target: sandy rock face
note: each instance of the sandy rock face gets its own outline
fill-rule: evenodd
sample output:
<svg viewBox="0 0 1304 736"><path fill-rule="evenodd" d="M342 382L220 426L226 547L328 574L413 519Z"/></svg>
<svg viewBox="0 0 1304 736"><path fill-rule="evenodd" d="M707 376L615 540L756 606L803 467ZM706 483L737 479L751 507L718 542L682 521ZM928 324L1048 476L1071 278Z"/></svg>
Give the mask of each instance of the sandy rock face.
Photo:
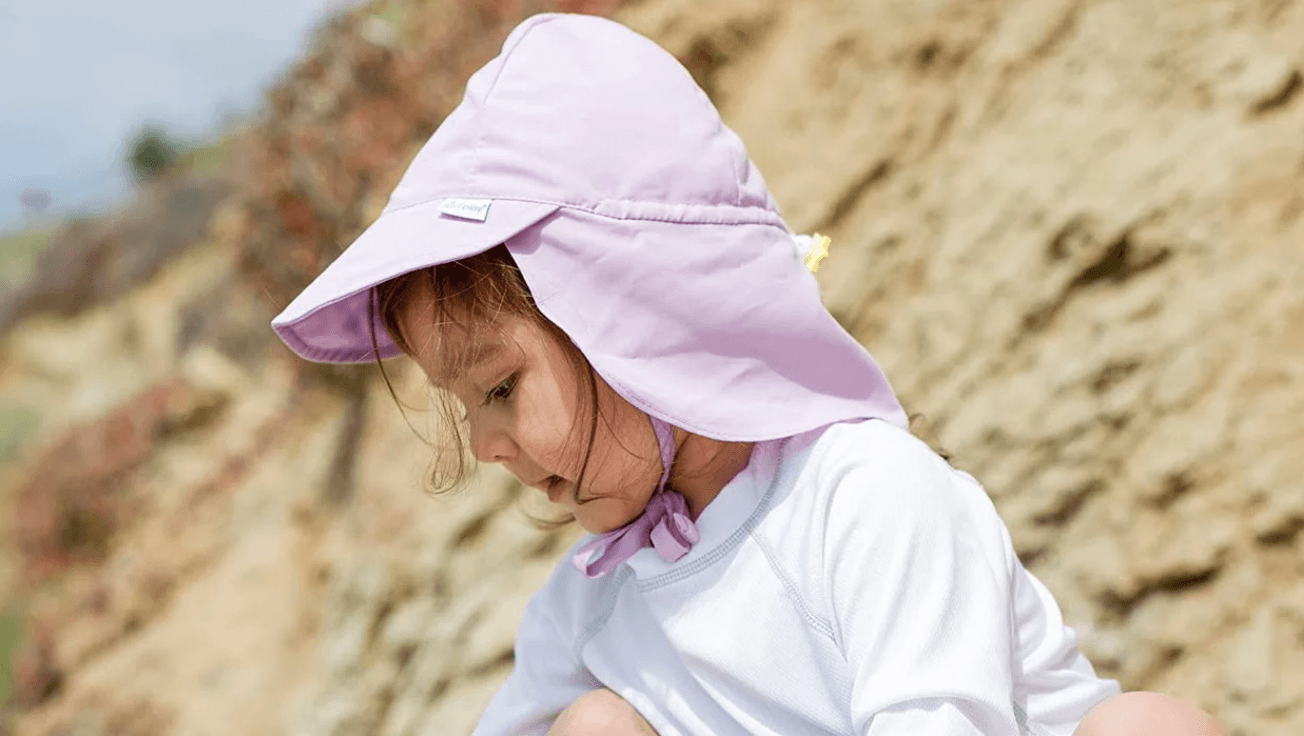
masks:
<svg viewBox="0 0 1304 736"><path fill-rule="evenodd" d="M936 442L989 489L1027 566L1053 591L1099 672L1132 689L1156 689L1195 701L1219 716L1234 735L1304 732L1304 215L1304 4L1297 2L827 2L641 0L617 16L663 44L688 66L747 145L794 229L832 235L832 254L819 271L830 311L879 358L909 410L921 413ZM491 469L464 495L433 500L420 491L429 450L405 425L381 383L306 371L283 353L229 348L265 328L275 303L252 309L264 293L284 297L373 215L428 130L393 127L411 115L426 127L449 110L446 79L412 91L424 68L469 74L511 24L492 7L464 22L478 34L474 52L436 52L437 9L415 2L379 4L347 22L274 101L267 146L232 214L161 276L119 300L72 319L26 321L4 343L0 394L52 405L39 448L176 380L223 407L186 432L160 435L114 479L130 502L105 550L32 598L32 616L45 633L30 662L59 676L11 721L16 734L465 734L511 665L511 642L522 608L577 532L539 532L527 524L519 484ZM396 386L418 430L432 431L417 371L395 364ZM222 328L176 324L203 292L223 295ZM22 468L5 474L5 504L32 496ZM370 118L387 122L382 135L366 137ZM325 145L339 128L342 154Z"/></svg>
<svg viewBox="0 0 1304 736"><path fill-rule="evenodd" d="M1304 97L1300 77L1304 7L1205 3L1145 9L1133 3L913 4L825 7L740 2L692 25L668 3L639 7L629 18L693 60L755 158L795 228L827 230L836 246L821 274L831 311L880 358L908 408L926 415L957 465L973 472L993 494L1026 562L1054 591L1099 669L1130 687L1160 689L1199 701L1244 732L1292 732L1300 728L1299 481L1304 465L1301 308L1304 303Z"/></svg>

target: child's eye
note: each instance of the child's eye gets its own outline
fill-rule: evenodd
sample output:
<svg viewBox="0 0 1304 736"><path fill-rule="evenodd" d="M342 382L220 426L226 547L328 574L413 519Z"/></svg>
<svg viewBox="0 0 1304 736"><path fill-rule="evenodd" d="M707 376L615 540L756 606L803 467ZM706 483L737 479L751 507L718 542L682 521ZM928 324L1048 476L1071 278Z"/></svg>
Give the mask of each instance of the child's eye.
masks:
<svg viewBox="0 0 1304 736"><path fill-rule="evenodd" d="M494 401L505 401L510 398L514 389L517 378L517 374L513 374L488 392L485 399L485 405Z"/></svg>

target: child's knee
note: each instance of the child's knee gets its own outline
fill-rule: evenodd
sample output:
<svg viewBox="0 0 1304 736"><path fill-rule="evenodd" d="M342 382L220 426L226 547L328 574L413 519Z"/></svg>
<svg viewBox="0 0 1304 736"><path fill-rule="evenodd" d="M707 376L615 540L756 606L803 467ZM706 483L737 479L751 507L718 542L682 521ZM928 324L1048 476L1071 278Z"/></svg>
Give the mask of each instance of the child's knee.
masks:
<svg viewBox="0 0 1304 736"><path fill-rule="evenodd" d="M582 695L561 713L547 736L657 736L655 732L630 704L610 690L596 689Z"/></svg>
<svg viewBox="0 0 1304 736"><path fill-rule="evenodd" d="M1139 691L1125 693L1100 703L1090 711L1075 731L1073 736L1225 736L1225 732L1213 717L1189 703L1160 693Z"/></svg>

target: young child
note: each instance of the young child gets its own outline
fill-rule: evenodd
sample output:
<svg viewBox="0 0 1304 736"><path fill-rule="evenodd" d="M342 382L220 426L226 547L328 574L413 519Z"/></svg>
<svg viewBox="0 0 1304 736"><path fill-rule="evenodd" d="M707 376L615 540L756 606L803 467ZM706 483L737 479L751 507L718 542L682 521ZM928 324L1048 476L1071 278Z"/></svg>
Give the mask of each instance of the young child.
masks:
<svg viewBox="0 0 1304 736"><path fill-rule="evenodd" d="M475 734L646 734L704 736L823 734L1052 735L1221 733L1210 718L1182 702L1149 693L1119 694L1117 683L1096 677L1047 589L1020 565L1005 527L982 488L908 433L906 416L876 363L827 313L802 253L739 141L684 69L658 46L609 20L544 14L527 20L509 36L500 55L470 79L464 100L417 155L378 220L273 322L276 331L297 354L315 361L362 362L406 354L465 409L470 448L480 462L498 462L569 512L593 535L569 553L525 610L515 647L515 669L483 714Z"/></svg>

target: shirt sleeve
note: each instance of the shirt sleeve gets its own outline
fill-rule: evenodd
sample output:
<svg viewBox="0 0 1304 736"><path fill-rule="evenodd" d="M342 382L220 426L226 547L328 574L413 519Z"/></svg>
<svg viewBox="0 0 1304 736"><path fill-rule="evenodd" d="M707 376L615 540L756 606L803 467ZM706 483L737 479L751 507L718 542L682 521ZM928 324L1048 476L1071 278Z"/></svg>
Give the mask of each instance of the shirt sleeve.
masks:
<svg viewBox="0 0 1304 736"><path fill-rule="evenodd" d="M563 635L547 609L553 592L545 588L531 598L522 617L514 648L514 669L490 701L471 736L544 736L561 712L584 693L603 686L578 659L570 641Z"/></svg>
<svg viewBox="0 0 1304 736"><path fill-rule="evenodd" d="M909 434L892 428L873 435L883 441L870 452L845 453L846 458L826 465L828 488L823 555L828 598L835 633L852 676L850 704L853 732L875 736L1006 736L1022 732L1014 713L1011 585L1017 561L1003 523L983 490Z"/></svg>

